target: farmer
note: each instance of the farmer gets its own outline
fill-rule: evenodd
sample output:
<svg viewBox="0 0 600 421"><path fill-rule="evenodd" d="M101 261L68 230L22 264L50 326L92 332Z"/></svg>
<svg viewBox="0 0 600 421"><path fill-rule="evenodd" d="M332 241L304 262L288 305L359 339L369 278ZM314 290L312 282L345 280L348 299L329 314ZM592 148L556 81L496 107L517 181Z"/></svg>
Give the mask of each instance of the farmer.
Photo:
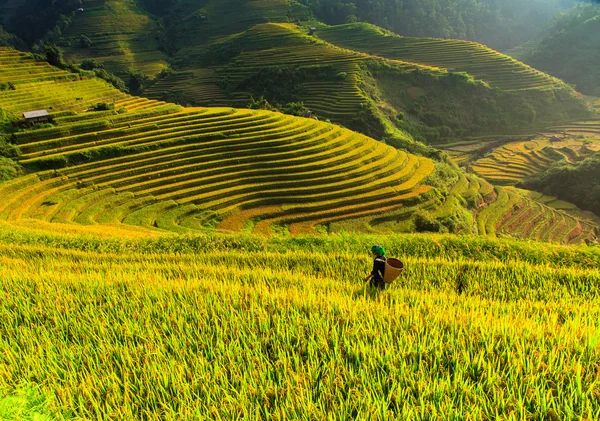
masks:
<svg viewBox="0 0 600 421"><path fill-rule="evenodd" d="M385 267L386 259L385 254L385 250L381 245L376 244L371 247L371 251L374 257L374 262L372 272L363 280L366 281L371 280L370 286L385 290L385 283L383 278Z"/></svg>

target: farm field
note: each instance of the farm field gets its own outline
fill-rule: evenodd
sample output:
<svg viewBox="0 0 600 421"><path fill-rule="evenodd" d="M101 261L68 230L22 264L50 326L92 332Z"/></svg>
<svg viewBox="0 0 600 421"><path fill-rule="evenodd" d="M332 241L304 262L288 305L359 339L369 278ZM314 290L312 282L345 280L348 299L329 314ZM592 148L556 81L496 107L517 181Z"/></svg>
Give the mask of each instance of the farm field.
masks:
<svg viewBox="0 0 600 421"><path fill-rule="evenodd" d="M100 102L115 104L115 108L121 108L131 111L154 108L164 107L165 103L161 101L153 101L128 95L117 90L105 81L95 78L82 78L76 74L70 73L52 66L45 62L37 61L25 53L5 48L0 48L0 83L10 82L14 85L15 89L0 91L0 108L11 118L18 118L24 112L40 109L46 109L54 114L64 116L85 111L92 106Z"/></svg>
<svg viewBox="0 0 600 421"><path fill-rule="evenodd" d="M169 236L157 239L99 239L89 234L33 233L0 223L0 274L4 299L0 304L4 322L0 326L3 351L0 355L0 389L10 397L21 382L33 383L48 400L48 413L63 414L66 419L107 419L192 420L210 413L212 418L294 419L311 417L389 419L481 419L567 418L596 419L600 414L596 369L600 355L598 340L600 255L597 247L569 247L484 238L430 235L264 238L249 235ZM408 270L385 293L377 294L363 288L360 280L369 269L368 244L385 243L390 255L403 258Z"/></svg>
<svg viewBox="0 0 600 421"><path fill-rule="evenodd" d="M508 193L474 177L456 176L451 198L441 198L426 181L435 171L435 162L387 146L368 137L327 123L267 111L226 108L187 108L129 96L113 90L116 111L88 112L80 109L56 113L54 127L17 132L10 137L20 153L18 161L29 173L0 186L4 201L0 206L0 220L76 224L93 227L127 225L165 232L191 233L209 230L246 231L264 235L313 233L317 230L331 230L331 223L348 220L353 232L388 232L414 231L413 218L419 210L435 218L452 217L462 205L472 210L473 225L464 229L482 234L522 235L519 222L503 227L516 206L528 206L530 199L517 193ZM537 207L539 215L529 225L543 224L525 237L567 243L594 241L595 225L551 210L544 205ZM32 97L17 84L15 90L2 92L8 102L12 95L21 95L10 107L16 115L26 109ZM36 68L37 63L7 49L3 54L17 56L4 67L9 79L15 65ZM57 98L63 82L59 80L25 81L33 90L39 83ZM95 80L75 80L70 83L75 87L85 83L105 85ZM70 73L62 72L58 76L67 78ZM100 98L111 101L107 93Z"/></svg>
<svg viewBox="0 0 600 421"><path fill-rule="evenodd" d="M444 128L441 133L465 133L455 116L483 104L505 117L506 110L495 102L501 95L518 102L531 95L541 101L525 102L541 121L569 121L536 105L564 101L565 115L577 115L574 90L557 80L474 42L397 37L370 25L317 26L315 37L299 22L308 18L306 7L287 0L177 0L164 21L147 13L136 0L85 0L64 41L72 59L96 58L121 75L132 69L154 76L167 64L158 42L176 41L170 62L178 69L147 89L148 99L123 93L88 72L71 73L36 60L32 56L0 46L0 420L276 420L543 421L600 419L600 220L555 197L513 187L559 159L574 163L600 150L600 125L593 119L557 126L534 135L455 139L449 135L439 138L462 171L431 146L406 150L391 136L392 130L413 140L408 130L420 114L428 123L414 131ZM380 244L406 265L400 277L383 291L368 287L363 280L372 267L371 245ZM302 100L321 120L245 107L266 83L277 86L283 102ZM22 113L39 109L50 111L49 121L25 121ZM369 136L348 129L356 119L373 129ZM0 12L11 13L21 0L0 3ZM82 33L91 38L89 49L76 46ZM464 71L494 88L489 88L454 72ZM456 106L460 110L452 115L442 112ZM436 86L449 92L435 96Z"/></svg>
<svg viewBox="0 0 600 421"><path fill-rule="evenodd" d="M570 137L551 140L548 136L528 141L510 143L496 149L487 156L474 162L471 167L477 174L497 184L514 184L541 173L554 162L561 159L574 163L587 157L600 150L600 136L587 137L571 135Z"/></svg>
<svg viewBox="0 0 600 421"><path fill-rule="evenodd" d="M159 50L159 45L156 39L158 25L154 18L137 6L135 0L83 0L82 4L83 12L76 14L71 25L63 35L62 45L66 48L66 58L78 64L85 59L96 59L105 64L106 68L120 76L126 76L129 70L139 71L151 77L156 76L163 68L167 67L167 56ZM87 37L91 42L90 47L82 47L80 39L82 35Z"/></svg>
<svg viewBox="0 0 600 421"><path fill-rule="evenodd" d="M415 63L467 73L479 80L486 82L491 86L506 90L547 89L564 86L563 82L503 54L497 52L477 43L469 41L403 37L385 31L373 25L362 23L319 27L316 35L321 39L337 46L389 59Z"/></svg>
<svg viewBox="0 0 600 421"><path fill-rule="evenodd" d="M174 72L151 86L143 93L150 98L194 106L223 106L246 107L251 101L264 95L273 105L299 101L318 117L375 136L372 129L398 137L403 144L410 143L404 132L400 135L397 126L419 140L437 144L438 140L433 133L418 129L411 122L421 126L430 114L440 134L450 132L443 125L462 126L468 132L486 134L488 130L464 116L482 107L481 102L496 110L486 117L510 131L501 121L504 117L518 125L529 124L514 112L513 102L528 103L536 110L538 120L545 122L568 121L586 114L584 104L566 84L496 51L472 42L401 37L389 34L376 26L359 24L329 27L317 23L283 23L281 17L274 17L270 23L229 22L226 14L206 11L217 6L209 1L206 7L195 12L189 19L197 23L183 37L200 40L181 44L181 49L171 60ZM465 82L464 74L452 79L454 72L464 72L498 90L487 89L474 82ZM456 92L448 96L444 96L463 82L469 85L473 95ZM438 90L419 91L438 83L444 86ZM453 100L456 109L450 113L444 106ZM424 104L423 113L409 111ZM405 123L396 120L397 115L408 116ZM265 83L267 79L276 80L274 84ZM314 35L310 27L314 24L316 28ZM294 71L284 72L293 65Z"/></svg>

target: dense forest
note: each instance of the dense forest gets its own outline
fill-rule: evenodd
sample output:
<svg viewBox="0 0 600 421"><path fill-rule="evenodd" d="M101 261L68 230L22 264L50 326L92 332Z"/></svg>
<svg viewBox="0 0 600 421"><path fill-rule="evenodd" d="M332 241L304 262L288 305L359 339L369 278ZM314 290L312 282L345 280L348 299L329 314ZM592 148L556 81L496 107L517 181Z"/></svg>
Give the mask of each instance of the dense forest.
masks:
<svg viewBox="0 0 600 421"><path fill-rule="evenodd" d="M402 35L412 36L467 39L479 42L498 50L509 49L525 42L531 38L560 12L576 4L576 0L299 0L303 4L308 5L318 18L330 24L337 24L357 21L366 21L384 27Z"/></svg>
<svg viewBox="0 0 600 421"><path fill-rule="evenodd" d="M600 44L600 5L580 5L558 16L535 42L531 42L513 52L515 56L529 64L575 85L580 92L591 95L600 95L600 56L597 49Z"/></svg>
<svg viewBox="0 0 600 421"><path fill-rule="evenodd" d="M29 0L18 7L14 15L10 20L7 28L30 46L45 36L50 32L54 32L54 35L60 36L61 30L70 23L70 16L77 11L78 8L82 6L82 0Z"/></svg>
<svg viewBox="0 0 600 421"><path fill-rule="evenodd" d="M11 47L19 49L26 49L27 47L24 42L14 35L8 32L0 25L0 47Z"/></svg>

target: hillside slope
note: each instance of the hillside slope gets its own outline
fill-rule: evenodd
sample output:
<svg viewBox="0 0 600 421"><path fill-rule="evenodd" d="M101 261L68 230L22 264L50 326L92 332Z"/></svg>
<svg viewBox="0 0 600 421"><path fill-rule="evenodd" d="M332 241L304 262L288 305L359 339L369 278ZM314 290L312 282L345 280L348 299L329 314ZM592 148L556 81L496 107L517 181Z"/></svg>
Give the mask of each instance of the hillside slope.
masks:
<svg viewBox="0 0 600 421"><path fill-rule="evenodd" d="M361 24L338 27L318 27L315 37L310 35L308 28L300 25L271 23L257 25L242 33L212 39L183 50L173 61L175 72L146 91L149 97L197 105L223 105L244 106L250 103L250 98L263 96L274 104L300 101L319 116L395 145L412 148L406 132L419 141L435 144L458 136L512 131L569 120L587 115L585 105L570 88L558 80L480 45L461 41L410 39L418 45L431 44L420 56L402 54L404 38L385 34L374 26ZM366 39L372 50L353 41ZM390 41L400 43L399 48L389 46ZM453 60L443 51L451 48ZM462 62L466 68L452 68Z"/></svg>
<svg viewBox="0 0 600 421"><path fill-rule="evenodd" d="M263 97L281 110L286 110L288 102L301 103L316 115L393 145L438 158L437 152L414 141L435 144L466 136L515 132L582 118L588 112L573 90L558 80L479 44L464 41L398 37L373 25L357 24L327 27L312 20L309 9L295 1L285 0L218 1L180 0L167 2L120 0L88 1L82 13L76 13L62 31L54 31L52 37L67 48L67 57L77 62L86 58L103 60L108 68L125 77L130 69L147 74L142 89L157 81L145 94L153 98L193 106L248 106L253 98ZM168 61L174 71L161 74L161 78L153 79L165 63L164 51L171 56ZM308 36L311 26L318 27L316 36ZM135 93L140 93L137 83L133 83Z"/></svg>
<svg viewBox="0 0 600 421"><path fill-rule="evenodd" d="M548 89L564 87L564 83L559 80L523 64L505 55L499 53L478 43L458 40L448 40L429 38L419 38L403 37L384 31L373 25L361 23L326 27L320 27L317 32L318 37L335 45L354 50L391 59L417 63L447 69L457 72L466 72L474 77L502 90L539 89Z"/></svg>
<svg viewBox="0 0 600 421"><path fill-rule="evenodd" d="M4 49L0 75L5 80L15 80L15 89L0 93L0 103L14 114L57 101L53 111L71 106L77 111L84 111L83 105L91 99L115 102L115 108L126 112L55 113L55 127L21 131L11 136L20 153L19 162L30 170L41 170L2 186L3 195L2 218L12 220L31 217L51 221L91 223L131 222L135 224L184 231L209 225L236 211L246 210L238 217L223 223L239 230L250 217L261 217L264 232L269 233L270 222L322 221L375 213L379 210L404 206L403 202L426 193L431 189L420 184L434 169L433 162L391 148L364 136L322 122L258 110L242 110L226 108L200 109L180 109L176 106L125 95L95 80L68 80L75 76L34 61L14 51ZM55 80L39 80L38 67ZM48 92L48 98L33 95L36 87ZM94 92L89 98L83 96L90 90Z"/></svg>
<svg viewBox="0 0 600 421"><path fill-rule="evenodd" d="M123 224L180 232L192 232L215 228L227 230L247 230L269 235L274 232L313 233L317 225L334 231L336 221L349 221L345 230L391 232L418 230L469 232L492 235L503 233L560 242L578 242L595 239L595 226L541 205L524 228L517 216L531 205L527 198L517 193L494 188L472 176L466 177L453 169L390 147L363 135L323 122L265 111L224 108L185 108L124 94L95 79L84 79L35 61L19 52L0 50L0 78L15 81L14 89L0 92L0 103L15 116L34 107L53 105L54 126L15 130L10 139L19 154L18 162L28 170L28 174L0 185L3 201L0 207L0 219L17 222L30 219L52 222L119 226ZM90 101L114 102L115 110L85 112Z"/></svg>
<svg viewBox="0 0 600 421"><path fill-rule="evenodd" d="M507 52L537 68L541 69L574 85L579 91L589 95L600 96L600 58L597 53L600 40L600 6L578 6L559 18L546 30L526 45Z"/></svg>
<svg viewBox="0 0 600 421"><path fill-rule="evenodd" d="M83 12L76 13L71 23L64 32L60 43L65 49L67 59L78 64L85 59L95 59L104 63L107 69L124 78L129 71L139 71L151 77L156 76L163 68L167 67L167 56L160 49L160 45L158 41L159 27L157 20L138 6L135 0L84 0L82 4Z"/></svg>

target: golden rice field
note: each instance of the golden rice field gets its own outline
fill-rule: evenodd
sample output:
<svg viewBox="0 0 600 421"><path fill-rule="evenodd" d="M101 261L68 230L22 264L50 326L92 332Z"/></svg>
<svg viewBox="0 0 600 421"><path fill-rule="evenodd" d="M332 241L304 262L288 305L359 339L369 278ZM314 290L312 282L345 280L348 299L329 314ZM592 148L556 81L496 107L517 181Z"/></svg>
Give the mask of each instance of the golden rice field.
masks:
<svg viewBox="0 0 600 421"><path fill-rule="evenodd" d="M420 182L434 170L433 162L389 147L367 137L333 125L264 111L223 108L188 109L123 94L113 89L114 98L94 89L94 99L115 100L115 107L127 109L125 113L108 112L68 113L57 114L54 127L16 133L12 139L21 153L19 162L33 172L0 187L4 198L0 219L11 220L34 219L52 222L73 222L83 224L103 224L124 223L180 232L202 229L222 223L225 229L240 229L251 222L247 211L251 209L262 220L257 230L269 235L273 223L287 223L293 233L312 229L311 221L326 221L373 214L380 209L392 209L427 192L429 188ZM45 101L61 101L62 81L38 81L26 79L27 91L18 83L15 90L2 92L2 105L17 114ZM10 80L16 68L37 68L37 63L12 50L2 50L6 57L0 76ZM84 83L104 88L105 84L96 80L70 82L79 96ZM48 98L34 97L30 91L41 83L49 91ZM67 97L61 107L73 105Z"/></svg>
<svg viewBox="0 0 600 421"><path fill-rule="evenodd" d="M396 150L367 137L331 124L264 111L226 108L186 108L118 93L99 80L80 80L8 49L0 49L0 79L15 82L15 90L0 92L0 107L13 115L39 107L53 108L55 126L17 132L11 138L28 173L0 186L0 418L34 420L194 420L198 419L427 420L592 420L600 418L600 293L600 249L596 246L563 246L549 242L578 243L596 238L596 227L559 211L515 189L495 187L475 175L459 173L446 198L436 194L426 182L435 169L433 161ZM437 216L451 215L457 200L472 203L478 232L488 237L397 234L407 215L422 210ZM390 256L402 258L407 268L399 280L381 294L364 287L362 280L371 269L370 244L383 243ZM337 235L276 235L313 232L318 225L343 230ZM98 101L113 103L124 111L85 112ZM546 240L542 244L490 237L505 235ZM395 235L348 234L359 226Z"/></svg>
<svg viewBox="0 0 600 421"><path fill-rule="evenodd" d="M560 140L552 141L549 135L544 137L528 141L521 141L506 144L496 149L486 156L474 162L471 167L476 173L492 182L500 184L512 184L540 174L556 161L562 159L572 163L582 160L600 150L600 137L580 137L570 136L566 138L560 136Z"/></svg>
<svg viewBox="0 0 600 421"><path fill-rule="evenodd" d="M433 162L391 148L364 136L324 123L264 111L223 108L185 109L167 114L152 112L121 115L79 123L74 130L58 127L17 134L16 141L22 154L20 163L28 168L49 168L15 180L0 187L5 197L0 218L14 220L33 218L54 222L74 222L89 224L122 222L183 232L203 227L221 215L228 217L221 222L238 231L247 222L242 211L231 215L235 210L259 209L262 230L269 233L267 222L284 221L289 224L308 220L346 218L356 213L376 214L378 207L401 207L403 202L427 192L428 188L419 184L433 169Z"/></svg>
<svg viewBox="0 0 600 421"><path fill-rule="evenodd" d="M264 238L243 235L169 236L156 239L102 239L86 234L41 233L0 222L0 321L0 408L26 384L37 385L46 402L47 419L183 420L202 419L454 420L597 419L600 415L598 371L600 364L599 313L600 252L597 247L568 247L483 238L423 235L368 237L359 236ZM387 291L377 294L363 287L361 280L371 267L367 248L375 241L386 245L390 255L403 258L408 270Z"/></svg>
<svg viewBox="0 0 600 421"><path fill-rule="evenodd" d="M14 90L0 91L0 109L13 118L19 117L23 112L41 109L46 109L53 114L67 116L74 113L86 111L89 107L99 102L113 103L117 109L122 108L128 111L138 111L153 108L174 108L162 102L135 97L116 90L113 86L102 80L94 78L86 79L52 66L45 62L37 61L25 53L6 48L0 48L0 83L12 82L15 86Z"/></svg>
<svg viewBox="0 0 600 421"><path fill-rule="evenodd" d="M386 32L376 26L364 23L319 27L317 33L319 38L334 45L365 53L390 59L447 69L458 72L465 72L477 79L487 82L490 86L505 90L548 89L565 86L563 82L514 59L475 42L471 41L405 37Z"/></svg>

